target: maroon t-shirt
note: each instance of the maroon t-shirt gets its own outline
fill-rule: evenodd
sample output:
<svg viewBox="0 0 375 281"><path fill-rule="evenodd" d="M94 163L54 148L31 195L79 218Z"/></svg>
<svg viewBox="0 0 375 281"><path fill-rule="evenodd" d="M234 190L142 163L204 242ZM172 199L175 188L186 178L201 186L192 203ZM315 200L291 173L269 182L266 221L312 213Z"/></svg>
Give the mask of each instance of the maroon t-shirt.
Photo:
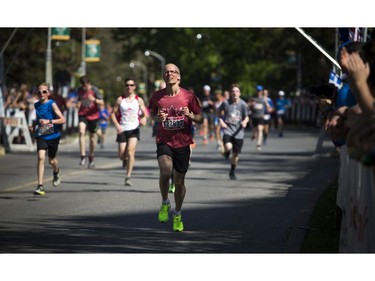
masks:
<svg viewBox="0 0 375 281"><path fill-rule="evenodd" d="M180 88L180 92L174 96L169 96L165 88L153 93L149 105L151 111L157 114L160 109L167 113L168 115L167 119L163 122L159 122L156 137L156 143L164 143L174 148L186 147L193 143L192 136L192 120L183 115L182 110L183 107L188 107L190 112L194 114L201 114L201 107L199 102L194 93L183 88Z"/></svg>
<svg viewBox="0 0 375 281"><path fill-rule="evenodd" d="M90 87L92 88L86 90L86 91L81 88L79 88L78 93L78 100L81 101L81 105L78 111L78 115L81 116L85 116L87 120L95 120L99 119L100 115L99 114L99 109L98 105L94 102L89 100L89 98L88 98L90 95L95 97L95 99L99 97L94 87Z"/></svg>

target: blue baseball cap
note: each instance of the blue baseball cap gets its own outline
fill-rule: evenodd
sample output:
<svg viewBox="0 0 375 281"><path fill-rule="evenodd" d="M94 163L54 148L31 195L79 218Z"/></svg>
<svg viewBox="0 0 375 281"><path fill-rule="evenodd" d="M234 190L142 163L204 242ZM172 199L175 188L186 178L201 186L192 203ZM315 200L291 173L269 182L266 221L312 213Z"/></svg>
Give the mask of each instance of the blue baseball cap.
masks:
<svg viewBox="0 0 375 281"><path fill-rule="evenodd" d="M256 88L257 91L262 91L263 90L263 86L261 85L257 85Z"/></svg>

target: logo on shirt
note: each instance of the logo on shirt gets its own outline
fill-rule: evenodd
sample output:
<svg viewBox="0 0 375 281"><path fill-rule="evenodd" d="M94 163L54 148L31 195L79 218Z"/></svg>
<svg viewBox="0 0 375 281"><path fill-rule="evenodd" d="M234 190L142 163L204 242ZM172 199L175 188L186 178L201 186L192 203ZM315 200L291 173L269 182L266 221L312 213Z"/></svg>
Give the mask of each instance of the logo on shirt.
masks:
<svg viewBox="0 0 375 281"><path fill-rule="evenodd" d="M166 130L179 130L184 128L184 116L182 110L182 108L176 109L172 104L170 107L166 109L164 107L163 111L168 114L167 118L166 120L162 122L162 127Z"/></svg>
<svg viewBox="0 0 375 281"><path fill-rule="evenodd" d="M239 124L241 121L242 120L241 113L237 108L234 108L232 112L230 114L229 118L228 123L235 125Z"/></svg>

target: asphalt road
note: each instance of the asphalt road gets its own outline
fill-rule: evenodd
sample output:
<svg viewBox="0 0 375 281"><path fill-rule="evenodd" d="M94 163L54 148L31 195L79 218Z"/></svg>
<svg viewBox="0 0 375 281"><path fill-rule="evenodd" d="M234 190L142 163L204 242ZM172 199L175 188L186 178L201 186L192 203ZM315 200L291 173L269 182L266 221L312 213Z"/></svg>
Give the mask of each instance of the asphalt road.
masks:
<svg viewBox="0 0 375 281"><path fill-rule="evenodd" d="M197 145L192 154L192 162L186 177L187 192L183 208L184 232L173 233L171 220L164 224L158 223L157 216L161 201L158 185L158 171L154 140L151 136L151 128L141 127L141 139L137 148L135 166L132 179L133 187L124 186L124 173L121 162L117 157L117 145L114 141L114 129L110 128L104 149L97 148L94 170L79 166L78 142L75 137L60 145L58 157L62 174L62 184L58 187L52 187L52 170L46 162L45 184L46 196L33 196L36 185L36 153L9 153L0 157L0 253L298 253L308 223L308 219L317 198L335 175L338 167L338 158L329 156L334 147L328 140L323 143L323 154L314 154L319 134L319 128L289 129L281 139L272 131L267 144L260 153L255 151L255 143L250 140L250 131L245 132L246 138L237 171L238 181L229 180L230 163L217 151L214 141L202 146L201 136L197 135ZM171 193L172 208L175 199Z"/></svg>

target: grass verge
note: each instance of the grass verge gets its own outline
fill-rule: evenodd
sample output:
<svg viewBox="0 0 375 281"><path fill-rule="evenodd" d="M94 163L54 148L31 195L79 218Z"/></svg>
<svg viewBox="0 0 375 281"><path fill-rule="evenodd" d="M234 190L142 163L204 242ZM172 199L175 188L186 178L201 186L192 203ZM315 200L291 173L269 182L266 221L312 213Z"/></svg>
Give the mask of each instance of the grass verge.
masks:
<svg viewBox="0 0 375 281"><path fill-rule="evenodd" d="M306 234L300 250L301 253L338 253L339 249L339 230L337 229L336 218L336 206L337 180L330 184L321 196L316 204L309 222L309 229Z"/></svg>

